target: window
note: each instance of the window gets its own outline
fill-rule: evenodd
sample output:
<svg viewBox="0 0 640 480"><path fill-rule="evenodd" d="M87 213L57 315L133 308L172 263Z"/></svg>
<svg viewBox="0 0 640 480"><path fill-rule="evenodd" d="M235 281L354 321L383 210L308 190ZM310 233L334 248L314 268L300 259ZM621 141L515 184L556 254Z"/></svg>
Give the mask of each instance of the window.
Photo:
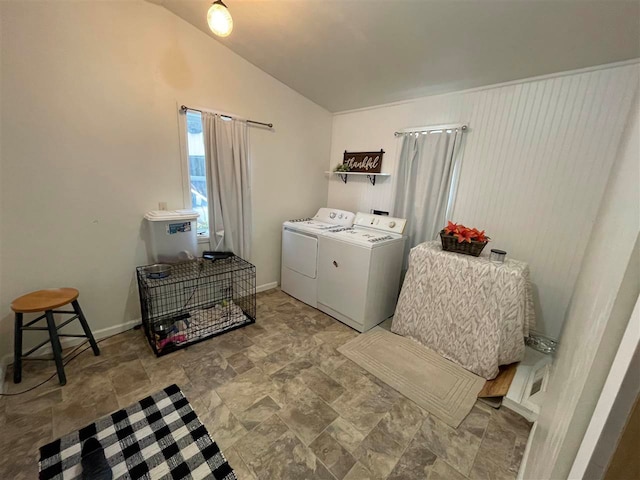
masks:
<svg viewBox="0 0 640 480"><path fill-rule="evenodd" d="M209 237L209 220L208 197L207 181L204 144L202 122L202 117L199 112L187 111L186 116L186 128L188 164L188 183L190 195L191 207L200 214L197 224L197 234L201 237Z"/></svg>

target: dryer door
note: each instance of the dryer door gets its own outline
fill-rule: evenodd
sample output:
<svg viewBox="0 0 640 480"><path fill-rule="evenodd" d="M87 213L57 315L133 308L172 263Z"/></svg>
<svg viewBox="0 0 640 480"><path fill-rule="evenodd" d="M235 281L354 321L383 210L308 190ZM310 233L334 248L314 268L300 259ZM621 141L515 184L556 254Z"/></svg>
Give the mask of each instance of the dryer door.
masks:
<svg viewBox="0 0 640 480"><path fill-rule="evenodd" d="M282 258L283 266L294 271L310 278L316 278L317 274L317 239L318 238L284 228L283 232L282 245Z"/></svg>

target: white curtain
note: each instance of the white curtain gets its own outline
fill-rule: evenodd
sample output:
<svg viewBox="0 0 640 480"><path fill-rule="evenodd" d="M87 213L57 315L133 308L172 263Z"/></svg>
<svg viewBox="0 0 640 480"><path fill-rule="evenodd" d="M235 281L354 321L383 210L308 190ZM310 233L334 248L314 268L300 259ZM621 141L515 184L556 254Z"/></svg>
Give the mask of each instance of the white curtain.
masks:
<svg viewBox="0 0 640 480"><path fill-rule="evenodd" d="M397 168L394 198L394 216L407 219L407 229L404 233L408 235L407 250L423 242L434 240L450 218L459 168L457 166L456 155L462 134L458 129L439 133L419 134L405 134Z"/></svg>
<svg viewBox="0 0 640 480"><path fill-rule="evenodd" d="M209 224L211 246L217 250L231 251L242 258L249 259L251 252L251 235L252 223L250 171L246 122L223 118L216 114L203 112L202 117L204 142L207 167L208 188Z"/></svg>

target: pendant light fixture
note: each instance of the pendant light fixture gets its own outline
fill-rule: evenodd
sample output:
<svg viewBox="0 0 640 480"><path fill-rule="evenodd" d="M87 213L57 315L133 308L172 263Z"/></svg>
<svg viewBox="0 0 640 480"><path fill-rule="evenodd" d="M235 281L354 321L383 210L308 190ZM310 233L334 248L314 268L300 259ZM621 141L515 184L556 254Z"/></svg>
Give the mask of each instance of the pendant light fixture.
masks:
<svg viewBox="0 0 640 480"><path fill-rule="evenodd" d="M227 7L222 0L216 0L210 7L207 13L207 20L209 27L213 33L221 37L226 37L232 32L233 26L233 20Z"/></svg>

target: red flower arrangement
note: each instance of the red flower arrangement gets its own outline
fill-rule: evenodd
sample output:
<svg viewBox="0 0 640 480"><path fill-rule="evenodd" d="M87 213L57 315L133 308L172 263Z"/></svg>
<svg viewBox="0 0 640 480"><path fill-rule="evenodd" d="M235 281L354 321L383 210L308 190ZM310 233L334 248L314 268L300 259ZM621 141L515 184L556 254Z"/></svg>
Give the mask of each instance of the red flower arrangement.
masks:
<svg viewBox="0 0 640 480"><path fill-rule="evenodd" d="M456 237L459 244L460 243L465 242L470 243L474 241L485 243L489 241L490 237L486 236L484 230L480 231L475 228L468 228L461 224L458 224L448 221L448 225L444 229L444 234Z"/></svg>

